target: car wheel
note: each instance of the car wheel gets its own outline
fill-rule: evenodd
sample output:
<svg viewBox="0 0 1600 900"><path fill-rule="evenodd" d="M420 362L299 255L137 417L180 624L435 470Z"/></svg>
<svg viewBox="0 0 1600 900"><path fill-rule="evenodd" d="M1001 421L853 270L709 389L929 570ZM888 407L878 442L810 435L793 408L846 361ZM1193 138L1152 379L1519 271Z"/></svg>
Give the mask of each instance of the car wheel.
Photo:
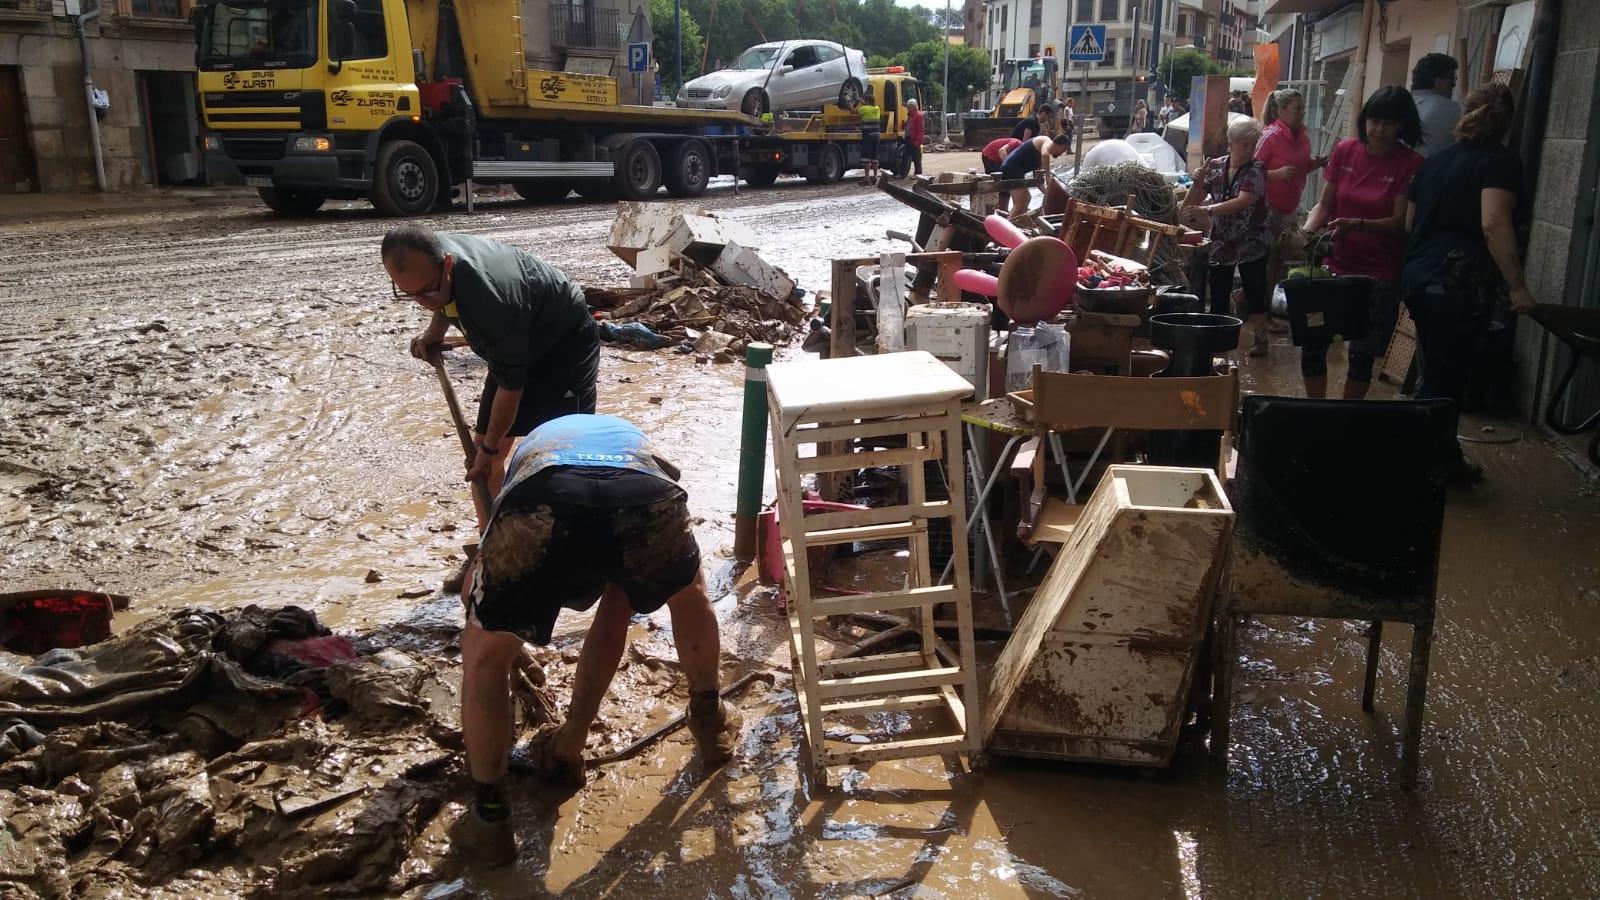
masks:
<svg viewBox="0 0 1600 900"><path fill-rule="evenodd" d="M326 201L325 197L317 194L273 188L259 188L258 193L262 200L273 212L283 216L297 217L310 215L318 210Z"/></svg>
<svg viewBox="0 0 1600 900"><path fill-rule="evenodd" d="M857 79L852 77L846 80L839 90L838 105L845 109L854 109L860 105L862 98L862 83Z"/></svg>
<svg viewBox="0 0 1600 900"><path fill-rule="evenodd" d="M742 112L754 118L758 118L769 110L769 105L764 91L759 88L753 88L745 95L741 105Z"/></svg>

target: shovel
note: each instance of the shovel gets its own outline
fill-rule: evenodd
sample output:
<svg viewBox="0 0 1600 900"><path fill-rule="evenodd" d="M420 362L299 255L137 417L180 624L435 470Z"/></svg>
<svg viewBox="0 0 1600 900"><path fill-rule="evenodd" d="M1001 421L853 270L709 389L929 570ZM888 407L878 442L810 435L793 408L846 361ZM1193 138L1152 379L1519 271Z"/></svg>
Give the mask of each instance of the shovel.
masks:
<svg viewBox="0 0 1600 900"><path fill-rule="evenodd" d="M457 345L446 343L429 347L426 360L432 365L444 394L446 402L465 456L465 465L469 470L474 460L477 450L474 444L471 430L464 417L451 380L443 364L442 350L453 349ZM492 507L485 480L481 477L472 480L471 484L474 497L486 514Z"/></svg>

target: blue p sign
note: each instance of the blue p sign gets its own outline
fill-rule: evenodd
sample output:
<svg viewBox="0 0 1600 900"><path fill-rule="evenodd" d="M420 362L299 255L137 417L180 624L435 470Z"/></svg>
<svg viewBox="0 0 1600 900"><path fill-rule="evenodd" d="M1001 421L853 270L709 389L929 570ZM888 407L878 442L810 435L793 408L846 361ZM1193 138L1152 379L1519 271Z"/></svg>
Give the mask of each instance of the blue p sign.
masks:
<svg viewBox="0 0 1600 900"><path fill-rule="evenodd" d="M629 43L627 53L628 71L632 73L641 73L648 70L650 57L650 44L646 42Z"/></svg>

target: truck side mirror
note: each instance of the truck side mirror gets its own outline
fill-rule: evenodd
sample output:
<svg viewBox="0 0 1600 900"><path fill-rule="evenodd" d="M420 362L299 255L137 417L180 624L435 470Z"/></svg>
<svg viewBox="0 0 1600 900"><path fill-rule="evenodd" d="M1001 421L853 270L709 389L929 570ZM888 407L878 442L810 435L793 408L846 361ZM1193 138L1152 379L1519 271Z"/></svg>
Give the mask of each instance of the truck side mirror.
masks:
<svg viewBox="0 0 1600 900"><path fill-rule="evenodd" d="M414 71L414 80L419 83L427 81L425 56L422 48L413 48L412 53L412 59Z"/></svg>
<svg viewBox="0 0 1600 900"><path fill-rule="evenodd" d="M343 61L353 53L355 42L355 21L357 9L354 0L333 0L329 7L329 38L330 60L328 68L330 72L336 74L341 71Z"/></svg>

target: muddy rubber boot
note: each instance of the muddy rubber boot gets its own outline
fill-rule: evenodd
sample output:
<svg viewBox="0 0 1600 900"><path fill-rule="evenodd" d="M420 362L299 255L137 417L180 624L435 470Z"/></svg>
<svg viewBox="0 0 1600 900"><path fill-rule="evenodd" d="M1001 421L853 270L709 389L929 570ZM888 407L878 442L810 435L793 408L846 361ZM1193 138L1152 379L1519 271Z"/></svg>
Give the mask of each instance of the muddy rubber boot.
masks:
<svg viewBox="0 0 1600 900"><path fill-rule="evenodd" d="M742 716L732 704L722 701L716 693L710 693L706 696L691 695L687 724L707 765L711 767L720 766L734 757L742 723Z"/></svg>
<svg viewBox="0 0 1600 900"><path fill-rule="evenodd" d="M467 812L458 820L453 836L454 843L463 856L491 867L497 867L513 863L517 856L517 844L510 817L510 808L498 785L484 785L480 784Z"/></svg>

